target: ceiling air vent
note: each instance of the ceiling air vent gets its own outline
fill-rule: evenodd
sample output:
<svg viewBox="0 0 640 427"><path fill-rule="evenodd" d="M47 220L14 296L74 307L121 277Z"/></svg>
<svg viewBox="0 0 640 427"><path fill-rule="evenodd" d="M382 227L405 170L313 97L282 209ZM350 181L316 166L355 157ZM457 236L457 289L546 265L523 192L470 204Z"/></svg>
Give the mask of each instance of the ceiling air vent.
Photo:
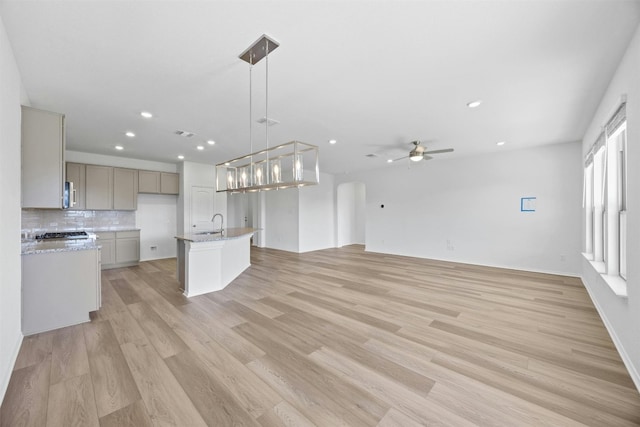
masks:
<svg viewBox="0 0 640 427"><path fill-rule="evenodd" d="M188 138L194 137L192 136L196 135L192 132L182 130L178 130L174 132L176 135Z"/></svg>
<svg viewBox="0 0 640 427"><path fill-rule="evenodd" d="M257 120L257 123L264 124L266 121L268 126L272 126L280 123L279 121L274 119L265 117L262 117Z"/></svg>

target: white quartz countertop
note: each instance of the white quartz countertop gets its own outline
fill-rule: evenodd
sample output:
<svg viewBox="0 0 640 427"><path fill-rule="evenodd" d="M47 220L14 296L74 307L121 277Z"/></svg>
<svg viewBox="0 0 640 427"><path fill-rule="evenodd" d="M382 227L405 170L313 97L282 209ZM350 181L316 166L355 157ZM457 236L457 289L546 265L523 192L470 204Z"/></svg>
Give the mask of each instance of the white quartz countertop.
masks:
<svg viewBox="0 0 640 427"><path fill-rule="evenodd" d="M61 239L59 240L23 240L21 244L21 254L25 255L45 253L87 250L101 249L101 245L97 243L94 239L69 239L67 240Z"/></svg>
<svg viewBox="0 0 640 427"><path fill-rule="evenodd" d="M245 227L240 227L236 228L228 228L223 230L223 233L215 232L185 233L187 234L175 236L175 239L198 243L202 242L221 241L239 238L244 236L251 235L261 230L261 229Z"/></svg>

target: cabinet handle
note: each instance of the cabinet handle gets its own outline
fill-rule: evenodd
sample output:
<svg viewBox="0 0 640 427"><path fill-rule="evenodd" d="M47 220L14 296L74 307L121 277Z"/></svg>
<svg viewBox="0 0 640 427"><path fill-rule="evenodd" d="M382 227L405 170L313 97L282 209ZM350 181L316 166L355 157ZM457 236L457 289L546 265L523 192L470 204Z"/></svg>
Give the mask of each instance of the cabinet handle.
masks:
<svg viewBox="0 0 640 427"><path fill-rule="evenodd" d="M72 205L75 206L77 204L76 189L73 189L72 194Z"/></svg>

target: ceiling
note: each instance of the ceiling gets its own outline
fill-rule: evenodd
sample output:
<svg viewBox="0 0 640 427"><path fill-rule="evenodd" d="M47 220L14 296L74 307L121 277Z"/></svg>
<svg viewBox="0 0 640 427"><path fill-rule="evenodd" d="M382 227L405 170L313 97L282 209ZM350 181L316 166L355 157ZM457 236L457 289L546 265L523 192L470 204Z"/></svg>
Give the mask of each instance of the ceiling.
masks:
<svg viewBox="0 0 640 427"><path fill-rule="evenodd" d="M410 140L421 139L430 151L452 147L455 151L432 160L580 140L638 24L640 16L640 1L584 0L490 1L486 0L406 1L46 1L0 1L0 11L32 106L67 114L67 149L174 163L180 153L186 160L214 164L249 152L249 65L237 57L265 32L281 44L269 57L269 117L281 122L269 128L269 145L296 140L319 145L321 171L332 173L399 166L386 160L408 154ZM265 127L254 121L265 116L265 60L253 66L253 150L265 147ZM176 129L196 133L191 139L175 135ZM481 106L471 110L465 104L480 98ZM155 117L142 119L140 111L150 111ZM137 134L133 139L124 135L127 130Z"/></svg>

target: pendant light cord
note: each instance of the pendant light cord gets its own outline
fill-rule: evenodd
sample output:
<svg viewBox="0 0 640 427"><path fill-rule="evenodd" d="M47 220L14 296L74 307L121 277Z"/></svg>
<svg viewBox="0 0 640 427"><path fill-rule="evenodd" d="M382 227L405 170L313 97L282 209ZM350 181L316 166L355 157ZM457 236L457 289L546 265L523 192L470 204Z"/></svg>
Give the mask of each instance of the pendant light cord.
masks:
<svg viewBox="0 0 640 427"><path fill-rule="evenodd" d="M253 57L253 52L250 52L249 55L250 62L249 75L249 81L250 79L249 86L249 121L250 143L250 154L254 153L253 152L252 129L252 79ZM253 157L251 154L250 163L250 168L251 170L250 172L253 176Z"/></svg>
<svg viewBox="0 0 640 427"><path fill-rule="evenodd" d="M265 46L266 73L265 92L265 128L266 150L266 164L268 165L270 164L269 157L269 123L268 104L268 100L269 66L269 41L267 38ZM267 170L269 171L269 165ZM270 174L268 172L268 177Z"/></svg>

